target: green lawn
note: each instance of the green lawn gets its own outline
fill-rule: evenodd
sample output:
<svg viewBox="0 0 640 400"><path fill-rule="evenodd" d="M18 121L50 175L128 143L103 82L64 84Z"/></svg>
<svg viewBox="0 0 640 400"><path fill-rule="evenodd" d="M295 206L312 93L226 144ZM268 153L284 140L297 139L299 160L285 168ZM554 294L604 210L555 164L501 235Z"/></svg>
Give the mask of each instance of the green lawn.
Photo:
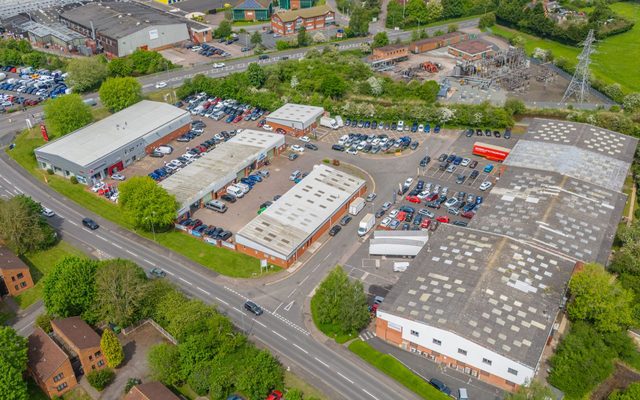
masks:
<svg viewBox="0 0 640 400"><path fill-rule="evenodd" d="M285 387L289 390L294 388L298 389L302 391L305 399L312 398L319 400L329 400L324 394L297 375L289 371L285 371Z"/></svg>
<svg viewBox="0 0 640 400"><path fill-rule="evenodd" d="M28 254L22 257L25 262L29 265L31 274L35 284L33 288L27 290L16 297L15 300L22 309L27 308L42 297L43 283L42 279L50 270L57 263L66 256L78 256L83 257L84 253L64 241L62 241L51 248L46 250Z"/></svg>
<svg viewBox="0 0 640 400"><path fill-rule="evenodd" d="M55 175L49 175L45 172L37 168L37 164L33 155L33 150L44 143L38 129L32 129L21 134L15 139L16 147L12 150L7 150L8 154L25 169L39 179L47 181L48 185L61 194L79 204L85 208L127 229L135 231L117 205L102 197L97 196L88 190L85 186L80 184L74 185L68 180ZM198 263L223 275L240 278L248 278L260 276L260 264L258 259L224 248L217 247L204 242L192 236L176 231L157 233L155 236L158 243ZM153 235L149 232L136 231L140 235L153 240ZM274 267L268 273L279 271L280 267Z"/></svg>
<svg viewBox="0 0 640 400"><path fill-rule="evenodd" d="M431 400L450 400L450 398L436 389L419 376L415 374L393 357L382 353L373 348L369 344L358 339L352 342L349 346L349 350L356 354L363 359L410 390L417 394L424 399Z"/></svg>
<svg viewBox="0 0 640 400"><path fill-rule="evenodd" d="M318 306L315 301L315 295L311 302L311 309L313 321L316 327L327 336L335 340L337 343L342 344L358 336L358 333L348 334L342 334L335 324L324 324L319 322L316 317L317 313L317 308Z"/></svg>
<svg viewBox="0 0 640 400"><path fill-rule="evenodd" d="M640 2L618 2L610 5L612 10L637 23L630 31L609 37L601 41L596 42L597 53L592 56L593 61L591 69L596 78L607 83L619 83L625 92L640 92L640 38ZM565 45L551 40L543 39L501 26L497 25L490 29L495 34L508 39L518 34L526 40L525 49L530 55L536 47L551 50L556 58L561 57L565 58L574 66L577 62L577 57L582 48Z"/></svg>
<svg viewBox="0 0 640 400"><path fill-rule="evenodd" d="M271 22L267 21L233 21L232 24L233 28L238 27L248 26L261 25L268 24Z"/></svg>

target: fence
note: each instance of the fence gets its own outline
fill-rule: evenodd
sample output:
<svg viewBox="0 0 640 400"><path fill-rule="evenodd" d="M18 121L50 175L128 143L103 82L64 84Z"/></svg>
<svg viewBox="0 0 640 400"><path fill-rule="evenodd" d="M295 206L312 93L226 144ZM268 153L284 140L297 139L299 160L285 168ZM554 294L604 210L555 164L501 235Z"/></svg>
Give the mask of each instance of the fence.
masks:
<svg viewBox="0 0 640 400"><path fill-rule="evenodd" d="M145 319L129 327L123 329L122 332L125 336L127 336L134 332L138 329L147 324L150 324L168 340L173 344L177 346L177 340L163 328L151 319Z"/></svg>

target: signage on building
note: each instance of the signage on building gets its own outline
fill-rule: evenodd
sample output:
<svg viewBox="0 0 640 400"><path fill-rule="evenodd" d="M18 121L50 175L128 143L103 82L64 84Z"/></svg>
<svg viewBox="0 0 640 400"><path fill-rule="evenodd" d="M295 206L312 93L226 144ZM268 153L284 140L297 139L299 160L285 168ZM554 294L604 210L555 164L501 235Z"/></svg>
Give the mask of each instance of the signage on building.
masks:
<svg viewBox="0 0 640 400"><path fill-rule="evenodd" d="M157 28L149 31L149 36L150 40L153 40L158 39L159 36Z"/></svg>
<svg viewBox="0 0 640 400"><path fill-rule="evenodd" d="M257 159L257 161L261 161L263 160L267 157L266 153L260 153Z"/></svg>
<svg viewBox="0 0 640 400"><path fill-rule="evenodd" d="M49 139L46 127L44 123L41 123L40 126L41 133L44 140L47 142L49 141Z"/></svg>

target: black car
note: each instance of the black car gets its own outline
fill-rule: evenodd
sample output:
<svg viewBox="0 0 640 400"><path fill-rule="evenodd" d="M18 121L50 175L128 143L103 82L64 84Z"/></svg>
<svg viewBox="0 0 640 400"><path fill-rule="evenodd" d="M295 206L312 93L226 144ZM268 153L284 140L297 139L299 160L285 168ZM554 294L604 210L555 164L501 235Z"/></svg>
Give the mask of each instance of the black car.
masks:
<svg viewBox="0 0 640 400"><path fill-rule="evenodd" d="M463 184L466 179L466 176L463 174L461 174L457 176L456 181L457 184Z"/></svg>
<svg viewBox="0 0 640 400"><path fill-rule="evenodd" d="M316 151L317 149L318 151L318 146L314 144L310 143L306 143L304 146L305 148Z"/></svg>
<svg viewBox="0 0 640 400"><path fill-rule="evenodd" d="M465 131L466 136L469 137L473 136L474 132L474 130L470 128Z"/></svg>
<svg viewBox="0 0 640 400"><path fill-rule="evenodd" d="M442 162L446 160L447 160L448 156L448 155L443 153L439 156L438 161Z"/></svg>
<svg viewBox="0 0 640 400"><path fill-rule="evenodd" d="M485 129L484 134L485 132L485 136L489 137L493 134L492 133L490 129Z"/></svg>
<svg viewBox="0 0 640 400"><path fill-rule="evenodd" d="M375 216L376 218L380 218L381 217L385 214L385 210L384 209L380 209L376 211Z"/></svg>
<svg viewBox="0 0 640 400"><path fill-rule="evenodd" d="M341 227L340 225L335 225L330 229L329 234L330 236L334 236L340 232L342 228Z"/></svg>
<svg viewBox="0 0 640 400"><path fill-rule="evenodd" d="M338 144L334 144L332 147L333 150L340 151L345 151L345 147L341 145Z"/></svg>
<svg viewBox="0 0 640 400"><path fill-rule="evenodd" d="M85 218L82 220L82 224L86 227L92 230L98 229L99 227L99 225L94 221L90 218Z"/></svg>
<svg viewBox="0 0 640 400"><path fill-rule="evenodd" d="M510 129L506 129L504 134L504 138L506 139L510 139L511 137L511 131Z"/></svg>
<svg viewBox="0 0 640 400"><path fill-rule="evenodd" d="M339 221L340 225L344 226L348 224L352 219L352 217L348 215L346 215Z"/></svg>
<svg viewBox="0 0 640 400"><path fill-rule="evenodd" d="M260 60L264 60L269 59L269 55L263 54L259 56L258 59Z"/></svg>
<svg viewBox="0 0 640 400"><path fill-rule="evenodd" d="M429 163L431 160L429 156L425 156L420 162L420 167L426 167Z"/></svg>
<svg viewBox="0 0 640 400"><path fill-rule="evenodd" d="M419 142L415 141L414 141L412 142L411 143L409 147L413 150L416 150L419 145Z"/></svg>
<svg viewBox="0 0 640 400"><path fill-rule="evenodd" d="M496 138L500 138L501 137L501 133L497 130L494 130L493 133Z"/></svg>
<svg viewBox="0 0 640 400"><path fill-rule="evenodd" d="M221 196L222 201L223 200L231 203L235 203L237 199L234 195L227 193L226 193Z"/></svg>
<svg viewBox="0 0 640 400"><path fill-rule="evenodd" d="M226 240L230 238L233 235L232 232L224 230L222 232L217 235L217 238L221 240Z"/></svg>
<svg viewBox="0 0 640 400"><path fill-rule="evenodd" d="M479 171L475 170L473 170L470 175L470 179L474 179L479 175Z"/></svg>
<svg viewBox="0 0 640 400"><path fill-rule="evenodd" d="M244 303L244 309L258 316L262 314L263 314L263 312L262 308L258 305L251 301L248 301Z"/></svg>
<svg viewBox="0 0 640 400"><path fill-rule="evenodd" d="M437 379L433 378L429 381L430 384L440 391L448 395L452 394L451 393L451 389L447 387L444 383Z"/></svg>

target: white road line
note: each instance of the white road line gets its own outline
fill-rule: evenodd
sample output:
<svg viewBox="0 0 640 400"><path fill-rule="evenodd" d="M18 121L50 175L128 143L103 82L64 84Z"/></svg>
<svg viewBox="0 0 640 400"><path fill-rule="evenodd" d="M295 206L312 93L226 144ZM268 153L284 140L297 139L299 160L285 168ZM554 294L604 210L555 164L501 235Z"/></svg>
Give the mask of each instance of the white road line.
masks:
<svg viewBox="0 0 640 400"><path fill-rule="evenodd" d="M230 304L225 301L219 298L220 297L215 297L216 300L221 303L225 305L230 306L228 305Z"/></svg>
<svg viewBox="0 0 640 400"><path fill-rule="evenodd" d="M287 297L288 298L290 297L296 292L297 288L294 288Z"/></svg>
<svg viewBox="0 0 640 400"><path fill-rule="evenodd" d="M244 312L236 307L234 307L232 308L242 314L244 314Z"/></svg>
<svg viewBox="0 0 640 400"><path fill-rule="evenodd" d="M272 331L273 333L281 338L286 341L289 340L286 337L273 330Z"/></svg>
<svg viewBox="0 0 640 400"><path fill-rule="evenodd" d="M355 382L350 379L346 377L346 376L339 372L335 372L344 379L351 383L351 384L355 384L353 383Z"/></svg>
<svg viewBox="0 0 640 400"><path fill-rule="evenodd" d="M211 294L207 291L199 287L196 287L196 289L197 289L204 293L208 295L209 295Z"/></svg>
<svg viewBox="0 0 640 400"><path fill-rule="evenodd" d="M329 368L329 365L316 357L314 357L315 360L326 367Z"/></svg>
<svg viewBox="0 0 640 400"><path fill-rule="evenodd" d="M94 233L92 231L86 228L82 228L83 230L89 233Z"/></svg>
<svg viewBox="0 0 640 400"><path fill-rule="evenodd" d="M79 226L76 222L69 220L68 221L68 222L75 226Z"/></svg>
<svg viewBox="0 0 640 400"><path fill-rule="evenodd" d="M114 242L110 242L113 246L119 248L119 249L123 249L121 246Z"/></svg>
<svg viewBox="0 0 640 400"><path fill-rule="evenodd" d="M296 344L293 344L294 346L306 354L308 354L308 351L307 351L301 347Z"/></svg>
<svg viewBox="0 0 640 400"><path fill-rule="evenodd" d="M376 397L366 390L364 389L361 390L364 392L373 398L373 399L378 400Z"/></svg>
<svg viewBox="0 0 640 400"><path fill-rule="evenodd" d="M281 302L276 308L273 312L273 314L275 314L279 308L283 305L283 302Z"/></svg>
<svg viewBox="0 0 640 400"><path fill-rule="evenodd" d="M264 328L267 328L267 326L261 322L257 320L253 319L255 320L253 321Z"/></svg>
<svg viewBox="0 0 640 400"><path fill-rule="evenodd" d="M133 256L137 256L137 255L129 250L125 250L127 253Z"/></svg>
<svg viewBox="0 0 640 400"><path fill-rule="evenodd" d="M96 234L95 236L100 239L103 240L107 241L106 240L106 239L100 235Z"/></svg>
<svg viewBox="0 0 640 400"><path fill-rule="evenodd" d="M151 261L145 258L143 258L143 262L144 261L151 265L154 265Z"/></svg>
<svg viewBox="0 0 640 400"><path fill-rule="evenodd" d="M172 276L175 276L175 274L170 271L165 271L166 273Z"/></svg>
<svg viewBox="0 0 640 400"><path fill-rule="evenodd" d="M186 280L181 277L177 278L185 283L190 285L192 286L194 285L190 282Z"/></svg>
<svg viewBox="0 0 640 400"><path fill-rule="evenodd" d="M309 277L309 275L308 275L297 285L299 286L303 284Z"/></svg>

